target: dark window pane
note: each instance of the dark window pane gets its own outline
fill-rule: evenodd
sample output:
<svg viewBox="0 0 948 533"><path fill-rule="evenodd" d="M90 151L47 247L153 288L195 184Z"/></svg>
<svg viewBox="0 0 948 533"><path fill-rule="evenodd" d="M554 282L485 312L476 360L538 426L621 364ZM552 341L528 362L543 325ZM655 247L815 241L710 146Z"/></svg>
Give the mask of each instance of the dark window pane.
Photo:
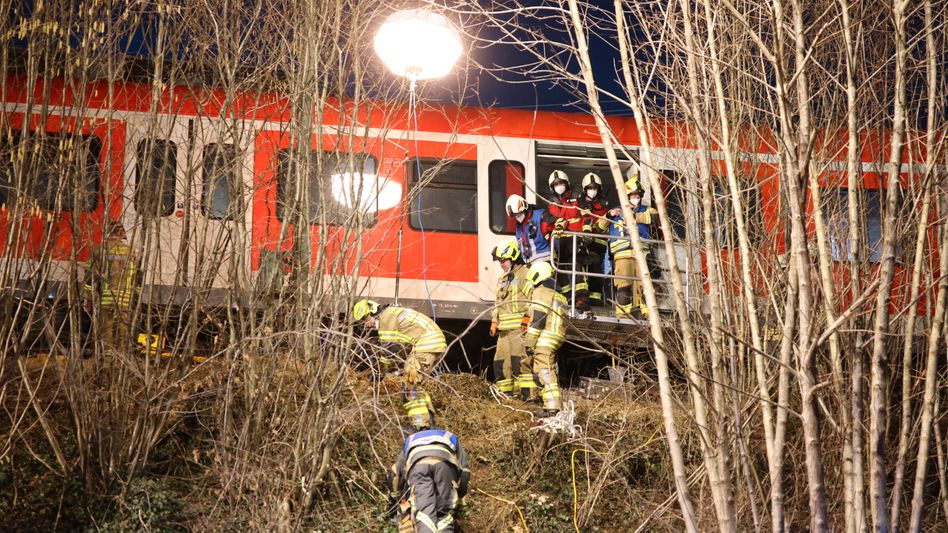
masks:
<svg viewBox="0 0 948 533"><path fill-rule="evenodd" d="M278 192L277 217L282 220L303 214L310 224L344 225L348 222L355 222L354 215L361 213L363 226L372 226L376 221L378 196L377 161L373 156L361 153L354 154L314 151L309 154L308 169L296 159L300 156L289 149L282 149L278 155L277 188Z"/></svg>
<svg viewBox="0 0 948 533"><path fill-rule="evenodd" d="M850 245L849 217L848 213L850 196L848 189L837 189L838 198L836 202L829 196L834 193L831 189L827 191L828 201L826 209L829 228L831 253L834 261L853 261L853 255ZM882 248L882 204L885 194L884 190L874 189L862 190L863 208L860 215L865 217L865 231L866 243L868 252L865 256L869 262L881 262Z"/></svg>
<svg viewBox="0 0 948 533"><path fill-rule="evenodd" d="M525 192L524 177L524 167L520 162L497 160L489 164L488 174L490 225L492 231L497 234L514 234L516 225L515 220L507 216L506 209L506 199L513 194L524 196Z"/></svg>
<svg viewBox="0 0 948 533"><path fill-rule="evenodd" d="M739 238L737 229L736 216L734 212L732 199L726 176L713 177L714 183L714 203L715 217L713 218L715 225L714 229L717 242L722 248L739 248ZM755 246L760 243L763 233L763 221L759 193L755 183L752 179L738 178L740 204L743 208L747 232L750 246Z"/></svg>
<svg viewBox="0 0 948 533"><path fill-rule="evenodd" d="M135 199L136 209L140 215L147 217L167 217L173 213L175 204L176 164L176 143L167 140L149 139L139 142L137 149L137 157Z"/></svg>
<svg viewBox="0 0 948 533"><path fill-rule="evenodd" d="M240 180L238 152L234 145L210 144L205 147L203 165L204 176L202 202L202 211L210 219L235 220L241 212L242 196L240 188Z"/></svg>
<svg viewBox="0 0 948 533"><path fill-rule="evenodd" d="M100 174L99 158L101 154L102 143L98 136L62 133L9 131L3 138L0 148L0 201L5 203L19 197L33 201L43 211L92 211L98 206Z"/></svg>
<svg viewBox="0 0 948 533"><path fill-rule="evenodd" d="M421 188L411 206L410 226L415 229L463 233L477 233L477 186L477 169L475 161L467 161L419 160L410 161L413 186Z"/></svg>
<svg viewBox="0 0 948 533"><path fill-rule="evenodd" d="M679 185L679 177L677 172L669 171L663 171L665 187L665 192L666 204L669 217L674 229L674 232L678 239L684 240L686 236L686 223L687 201L683 190Z"/></svg>

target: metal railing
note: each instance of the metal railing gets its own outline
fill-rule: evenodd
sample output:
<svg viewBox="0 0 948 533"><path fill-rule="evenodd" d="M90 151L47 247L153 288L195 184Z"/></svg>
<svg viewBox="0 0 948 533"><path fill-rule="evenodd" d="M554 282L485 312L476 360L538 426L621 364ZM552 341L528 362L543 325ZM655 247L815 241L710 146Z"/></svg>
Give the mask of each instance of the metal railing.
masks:
<svg viewBox="0 0 948 533"><path fill-rule="evenodd" d="M578 276L601 278L612 281L622 279L640 283L644 277L640 276L631 277L595 272L577 270L577 257L579 240L605 239L609 240L622 239L630 240L630 236L620 236L608 234L567 231L561 231L559 237L550 236L552 257L551 264L556 274L565 274L570 276L570 317L576 317L576 281ZM572 255L570 263L570 269L560 269L557 263L563 260L556 255L556 239L572 238ZM643 239L643 245L649 246L649 251L656 250L664 250L664 241L652 239ZM685 301L690 303L690 277L685 275ZM671 280L652 278L652 283L665 284L671 284ZM606 255L611 247L606 243ZM663 271L667 265L659 264ZM605 300L605 293L602 298Z"/></svg>

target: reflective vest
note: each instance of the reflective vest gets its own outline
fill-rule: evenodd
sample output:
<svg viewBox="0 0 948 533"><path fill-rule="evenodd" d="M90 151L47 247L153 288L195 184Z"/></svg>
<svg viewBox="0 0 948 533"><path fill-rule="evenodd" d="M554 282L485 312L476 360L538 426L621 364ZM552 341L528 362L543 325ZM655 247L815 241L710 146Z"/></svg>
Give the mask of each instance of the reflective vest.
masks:
<svg viewBox="0 0 948 533"><path fill-rule="evenodd" d="M547 211L547 222L552 225L558 220L562 220L563 224L560 229L577 232L582 231L583 221L580 210L578 206L578 200L571 198L568 190L564 195L548 206Z"/></svg>
<svg viewBox="0 0 948 533"><path fill-rule="evenodd" d="M543 211L535 208L531 206L529 213L522 223L518 222L516 228L516 235L519 246L524 258L527 263L538 261L549 261L551 258L550 243L548 239L548 234L551 229L543 221Z"/></svg>
<svg viewBox="0 0 948 533"><path fill-rule="evenodd" d="M495 299L495 307L492 313L492 321L498 323L498 330L505 331L520 329L522 318L529 302L528 297L528 285L525 278L528 268L521 264L514 264L509 272L505 273L498 281Z"/></svg>
<svg viewBox="0 0 948 533"><path fill-rule="evenodd" d="M550 351L554 351L565 341L566 327L565 318L568 305L566 298L561 294L547 287L541 285L533 289L531 301L526 314L529 320L528 327L525 338L525 347L536 349L546 348Z"/></svg>
<svg viewBox="0 0 948 533"><path fill-rule="evenodd" d="M406 457L406 470L410 470L417 461L423 458L436 457L461 468L458 464L458 456L459 444L458 437L449 431L437 429L432 429L417 432L406 438L402 451Z"/></svg>
<svg viewBox="0 0 948 533"><path fill-rule="evenodd" d="M619 259L632 257L632 250L631 241L628 237L624 220L621 213L615 217L612 217L609 226L609 234L621 238L611 239L610 244L610 251L614 259ZM653 215L657 213L655 209L639 205L634 214L640 239L650 239L650 227ZM648 245L643 242L643 250L648 251Z"/></svg>
<svg viewBox="0 0 948 533"><path fill-rule="evenodd" d="M99 296L100 305L104 307L110 307L129 308L135 288L135 278L137 271L137 266L130 247L122 240L108 239L94 253L90 268L99 286ZM95 284L88 283L83 286L85 291L90 294L96 294Z"/></svg>
<svg viewBox="0 0 948 533"><path fill-rule="evenodd" d="M394 306L387 306L379 315L379 321L378 332L380 341L397 343L408 346L418 352L433 353L439 353L445 351L447 347L444 335L442 331L430 317L412 309Z"/></svg>

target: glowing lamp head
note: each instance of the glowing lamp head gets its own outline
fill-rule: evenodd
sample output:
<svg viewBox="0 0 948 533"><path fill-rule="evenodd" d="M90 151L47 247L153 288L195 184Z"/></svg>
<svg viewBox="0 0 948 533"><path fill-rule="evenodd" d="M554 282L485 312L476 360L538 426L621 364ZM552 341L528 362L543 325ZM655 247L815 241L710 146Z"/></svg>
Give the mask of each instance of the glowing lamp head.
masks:
<svg viewBox="0 0 948 533"><path fill-rule="evenodd" d="M462 53L460 36L452 24L444 16L422 9L414 9L397 12L388 17L375 36L374 43L375 50L385 65L395 74L414 80L423 80L437 78L447 75Z"/></svg>

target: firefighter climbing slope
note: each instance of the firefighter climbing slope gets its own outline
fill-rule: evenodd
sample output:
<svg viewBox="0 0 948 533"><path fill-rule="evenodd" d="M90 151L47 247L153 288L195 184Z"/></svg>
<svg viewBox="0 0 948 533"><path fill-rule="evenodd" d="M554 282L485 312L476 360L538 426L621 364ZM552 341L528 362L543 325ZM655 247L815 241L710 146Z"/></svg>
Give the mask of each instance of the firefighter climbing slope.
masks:
<svg viewBox="0 0 948 533"><path fill-rule="evenodd" d="M637 268L627 230L621 211L617 208L610 211L610 221L603 221L604 225L608 225L610 234L619 237L611 240L610 247L614 268L616 292L616 318L647 318L647 308L642 297L640 275ZM652 217L657 213L655 209L641 205L643 192L637 176L626 181L625 186L635 219L639 237L644 240L650 239L650 229ZM646 255L649 251L647 243L643 242L643 247Z"/></svg>
<svg viewBox="0 0 948 533"><path fill-rule="evenodd" d="M404 365L403 405L412 425L417 428L428 428L433 424L433 410L429 394L419 387L423 379L437 363L447 348L444 334L431 318L415 310L392 305L380 305L376 302L364 299L357 302L353 309L353 318L357 321L364 320L367 327L377 329L380 342L384 345L397 346L403 354L407 352Z"/></svg>
<svg viewBox="0 0 948 533"><path fill-rule="evenodd" d="M522 324L526 358L522 365L526 368L532 368L533 374L522 375L518 383L523 388L535 384L541 387L541 395L545 416L552 416L561 409L560 389L558 383L556 361L556 352L565 339L566 329L565 319L567 310L567 303L565 297L553 289L553 268L549 263L541 262L531 265L526 275L527 283L533 286L528 308Z"/></svg>
<svg viewBox="0 0 948 533"><path fill-rule="evenodd" d="M515 379L520 373L521 363L524 353L523 341L520 329L523 317L527 307L529 294L526 278L528 268L523 263L520 251L515 240L510 240L498 244L492 252L493 259L499 262L504 273L499 279L497 285L495 303L491 319L490 334L497 337L496 349L493 364L494 375L498 389L505 394L515 393Z"/></svg>
<svg viewBox="0 0 948 533"><path fill-rule="evenodd" d="M456 435L442 429L429 429L412 434L406 439L401 452L389 474L390 510L399 526L399 533L417 532L422 533L455 532L454 512L467 492L470 475L467 456Z"/></svg>

